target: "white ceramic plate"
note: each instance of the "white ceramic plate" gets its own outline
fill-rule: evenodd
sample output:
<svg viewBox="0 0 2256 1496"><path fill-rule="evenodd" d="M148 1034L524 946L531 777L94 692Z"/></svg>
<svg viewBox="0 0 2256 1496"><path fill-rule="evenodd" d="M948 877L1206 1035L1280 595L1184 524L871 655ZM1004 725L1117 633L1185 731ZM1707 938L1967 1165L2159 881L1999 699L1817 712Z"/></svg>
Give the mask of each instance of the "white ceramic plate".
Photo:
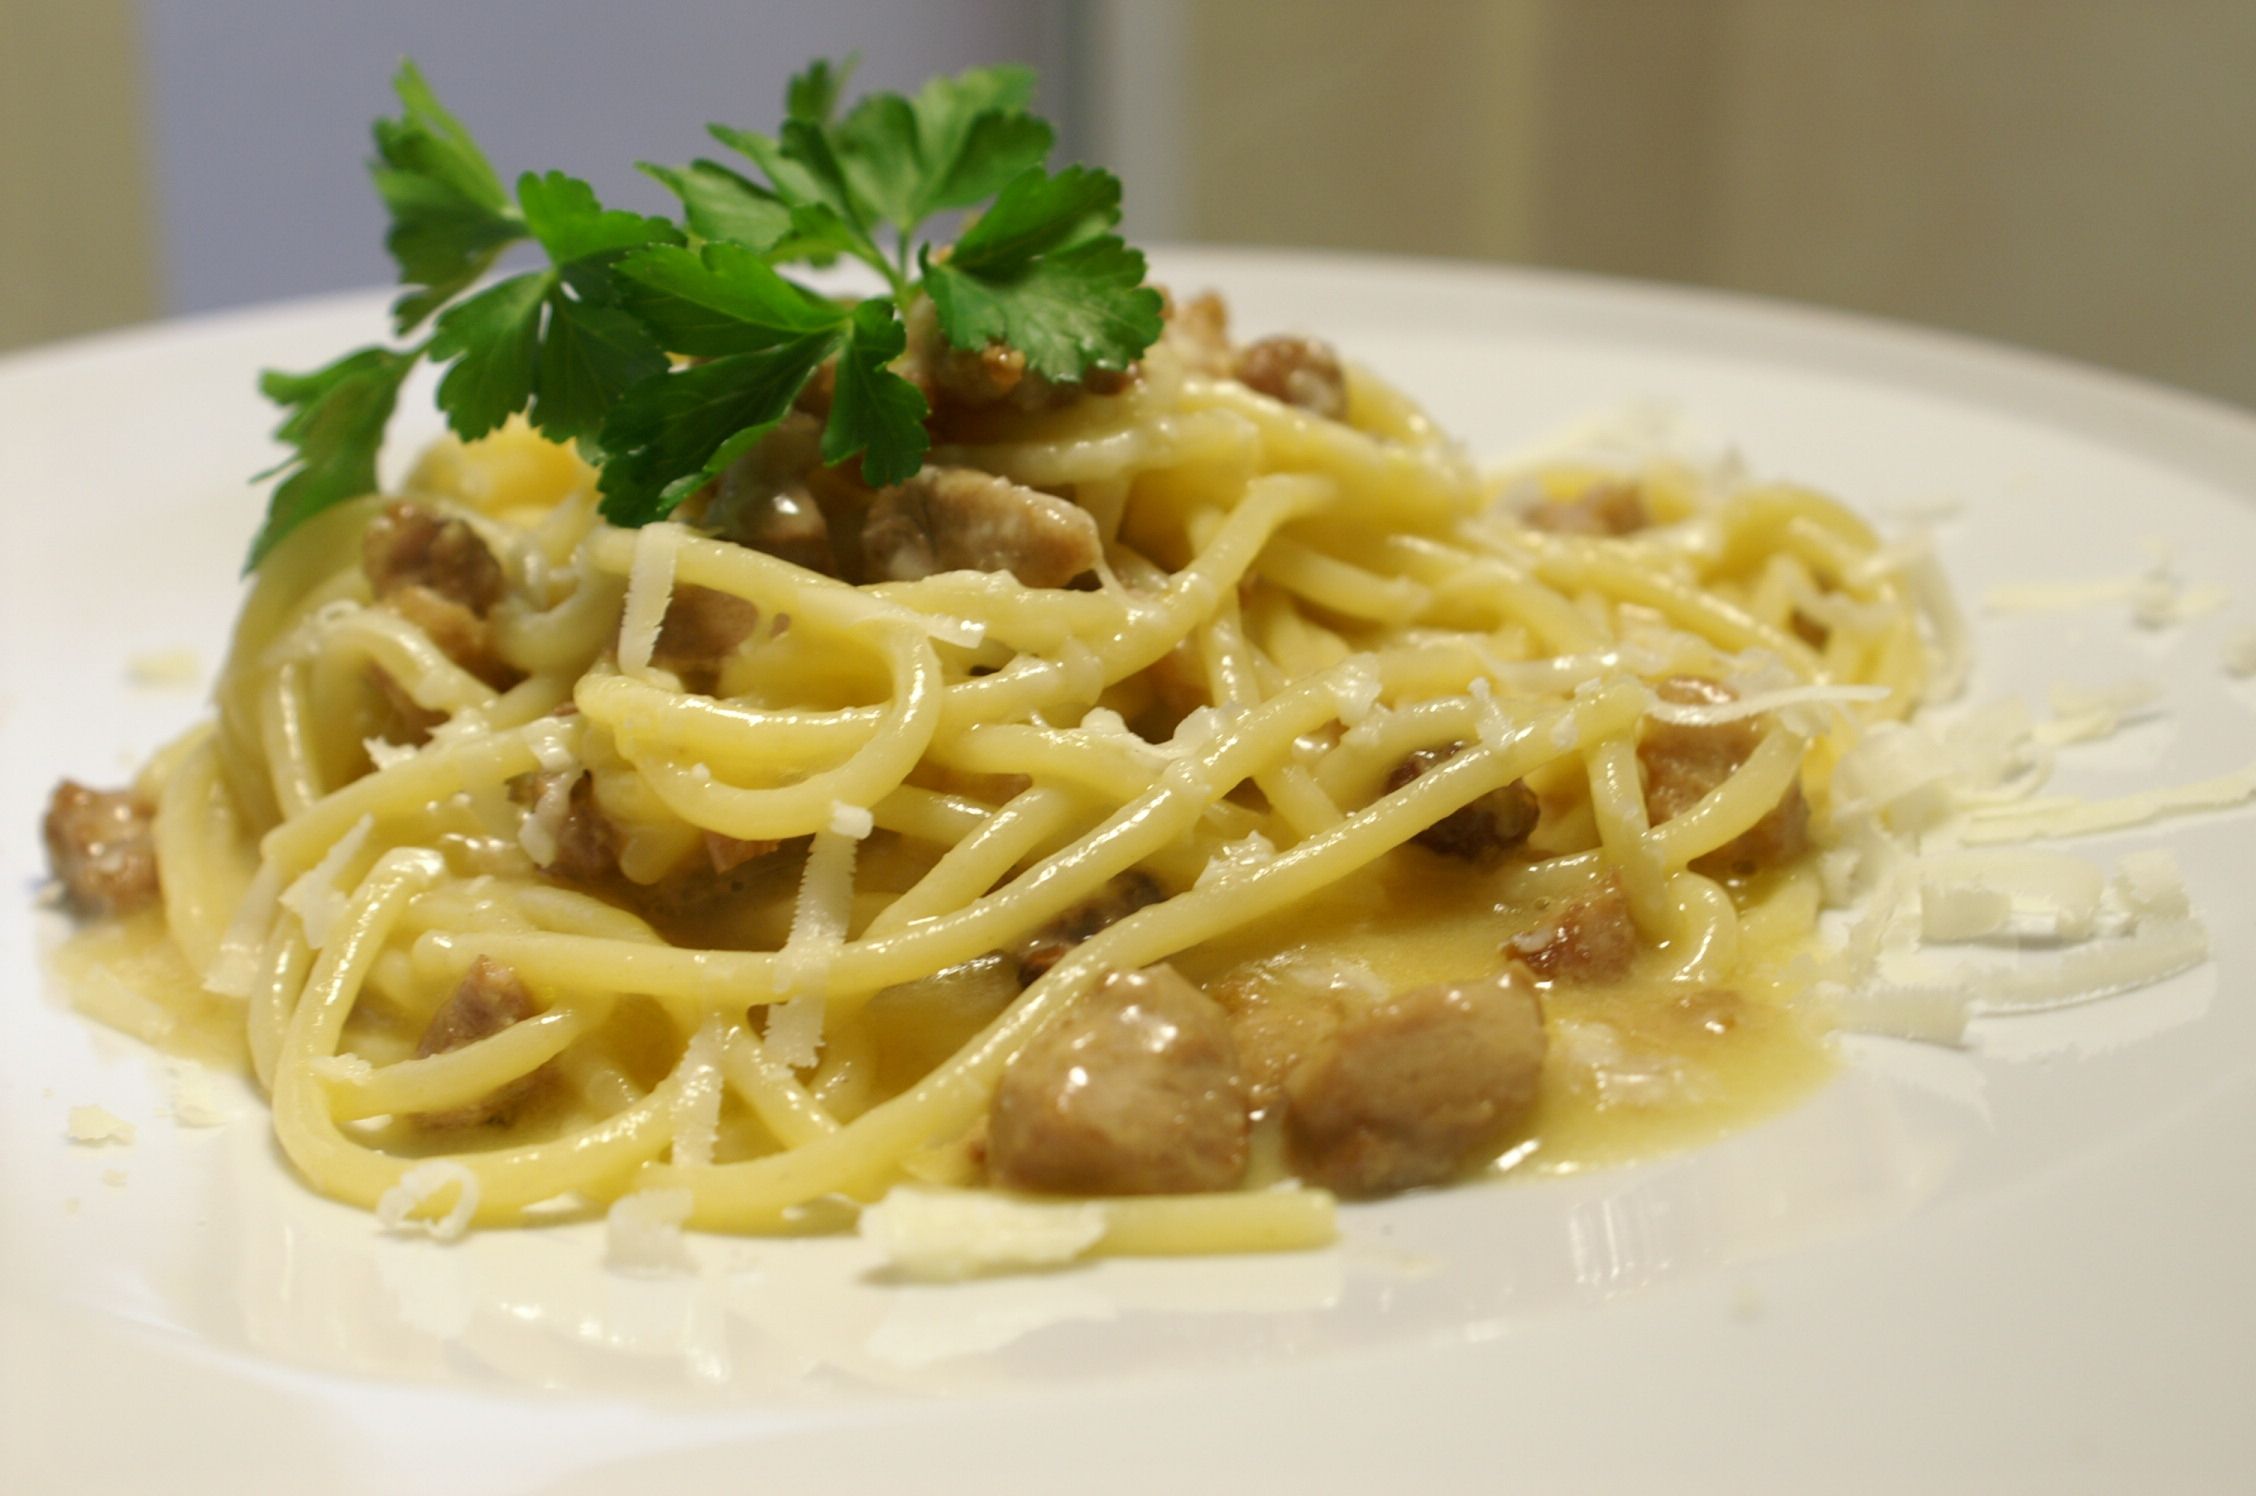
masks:
<svg viewBox="0 0 2256 1496"><path fill-rule="evenodd" d="M198 710L198 692L131 684L129 659L184 648L217 663L273 416L252 391L259 366L308 367L381 332L380 299L354 296L132 332L0 362L0 490L8 506L0 675L0 1003L0 1363L8 1489L655 1491L821 1480L825 1489L1359 1489L2219 1489L2255 1468L2256 1302L2245 1261L2256 1226L2256 902L2243 873L2256 813L2242 811L2090 843L2097 855L2164 843L2180 853L2217 944L2214 964L2156 989L2073 1011L1979 1025L1965 1054L1863 1041L1842 1076L1804 1106L1716 1146L1616 1171L1353 1208L1336 1251L1267 1260L1135 1262L944 1289L873 1284L855 1243L695 1241L696 1276L649 1282L607 1275L590 1228L482 1235L452 1247L382 1236L368 1217L309 1196L288 1173L247 1090L222 1128L175 1126L159 1059L69 1013L38 967L56 917L32 911L38 808L59 774L109 781ZM1976 698L2146 676L2165 692L2157 722L2062 759L2063 788L2116 791L2235 769L2256 754L2256 686L2225 677L2221 641L2256 622L2256 421L2218 406L2024 355L1828 315L1676 291L1416 263L1181 252L1160 267L1175 285L1225 288L1241 329L1314 328L1407 386L1479 449L1505 450L1595 409L1653 398L1739 443L1758 469L1811 480L1866 508L1955 497L1945 559L1970 604L1997 582L2121 576L2160 538L2193 578L2239 588L2245 599L2188 626L2141 632L2123 607L1981 621ZM66 1145L66 1109L93 1100L139 1125L130 1148ZM437 427L411 398L392 457Z"/></svg>

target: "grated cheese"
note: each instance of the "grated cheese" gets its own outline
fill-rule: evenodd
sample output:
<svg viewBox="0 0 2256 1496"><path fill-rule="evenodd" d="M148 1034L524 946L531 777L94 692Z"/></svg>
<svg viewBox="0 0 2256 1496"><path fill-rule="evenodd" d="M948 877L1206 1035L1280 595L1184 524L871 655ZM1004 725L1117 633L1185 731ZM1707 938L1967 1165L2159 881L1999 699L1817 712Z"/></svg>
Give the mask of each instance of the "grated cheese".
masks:
<svg viewBox="0 0 2256 1496"><path fill-rule="evenodd" d="M695 1266L681 1228L693 1211L693 1194L687 1187L637 1191L615 1200L606 1213L606 1266L615 1271L636 1275L666 1275L693 1271Z"/></svg>
<svg viewBox="0 0 2256 1496"><path fill-rule="evenodd" d="M66 1117L66 1136L71 1143L89 1146L99 1146L112 1143L128 1146L134 1142L137 1130L134 1125L98 1104L71 1106Z"/></svg>
<svg viewBox="0 0 2256 1496"><path fill-rule="evenodd" d="M1194 887L1204 889L1226 882L1242 871L1259 866L1274 859L1278 848L1260 831L1252 831L1241 839L1224 845L1209 859L1195 880Z"/></svg>
<svg viewBox="0 0 2256 1496"><path fill-rule="evenodd" d="M1986 968L1956 973L1952 979L1972 992L1976 1012L2031 1011L2068 1006L2111 996L2163 981L2198 966L2209 954L2208 931L2191 919L2150 922L2126 937L2082 946L2041 967Z"/></svg>
<svg viewBox="0 0 2256 1496"><path fill-rule="evenodd" d="M828 828L831 833L858 841L868 838L874 830L874 818L870 809L840 801L833 801L830 810Z"/></svg>
<svg viewBox="0 0 2256 1496"><path fill-rule="evenodd" d="M1884 700L1892 693L1889 687L1878 685L1844 685L1814 684L1764 691L1725 703L1673 703L1654 697L1646 706L1646 716L1672 725L1710 726L1739 720L1798 705L1863 703Z"/></svg>
<svg viewBox="0 0 2256 1496"><path fill-rule="evenodd" d="M2012 842L2044 837L2066 837L2130 828L2170 816L2229 809L2256 799L2256 762L2247 767L2187 785L2158 788L2112 799L2086 800L2062 796L2016 805L1978 808L1960 834L1970 844Z"/></svg>
<svg viewBox="0 0 2256 1496"><path fill-rule="evenodd" d="M1955 1046L1962 1043L1972 1007L1966 993L1954 988L1929 985L1892 984L1832 993L1825 1002L1837 1027L1852 1032Z"/></svg>
<svg viewBox="0 0 2256 1496"><path fill-rule="evenodd" d="M2222 652L2222 663L2226 673L2235 678L2256 677L2256 627L2233 634L2224 641Z"/></svg>
<svg viewBox="0 0 2256 1496"><path fill-rule="evenodd" d="M639 677L648 674L672 595L681 536L680 526L657 522L637 530L621 619L617 658L622 672Z"/></svg>
<svg viewBox="0 0 2256 1496"><path fill-rule="evenodd" d="M203 1128L219 1126L230 1120L231 1115L211 1072L202 1066L188 1061L172 1061L167 1067L170 1112L177 1126L189 1128Z"/></svg>
<svg viewBox="0 0 2256 1496"><path fill-rule="evenodd" d="M2137 719L2158 699L2159 691L2151 682L2132 680L2104 688L2083 688L2063 685L2054 687L2049 696L2055 719L2031 729L2037 742L2055 745L2091 741L2111 736L2128 721Z"/></svg>
<svg viewBox="0 0 2256 1496"><path fill-rule="evenodd" d="M418 749L410 745L397 744L380 737L363 738L362 746L373 768L379 772L410 760L416 756Z"/></svg>
<svg viewBox="0 0 2256 1496"><path fill-rule="evenodd" d="M343 884L346 871L361 853L374 827L373 816L363 816L311 867L280 894L279 904L299 917L309 949L317 952L325 948L350 904L350 890Z"/></svg>
<svg viewBox="0 0 2256 1496"><path fill-rule="evenodd" d="M1991 850L1948 853L1923 860L1922 896L1949 900L1955 889L2002 894L2011 913L2030 915L2043 922L2049 935L2075 941L2091 936L2104 890L2104 876L2096 865L2070 854L2038 850Z"/></svg>
<svg viewBox="0 0 2256 1496"><path fill-rule="evenodd" d="M2185 919L2191 916L2191 903L2181 870L2174 855L2164 848L2128 853L2118 862L2114 890L2135 921Z"/></svg>
<svg viewBox="0 0 2256 1496"><path fill-rule="evenodd" d="M428 1159L406 1170L396 1184L382 1194L375 1209L379 1222L388 1231L401 1234L417 1226L438 1240L449 1241L462 1237L476 1211L480 1195L478 1180L469 1168L453 1160ZM437 1218L417 1217L417 1211L452 1187L453 1205Z"/></svg>
<svg viewBox="0 0 2256 1496"><path fill-rule="evenodd" d="M789 934L777 960L778 992L787 998L805 995L816 1001L818 1043L820 1002L828 993L830 967L842 948L852 901L857 840L831 830L815 834L807 853Z"/></svg>
<svg viewBox="0 0 2256 1496"><path fill-rule="evenodd" d="M718 1125L724 1087L720 1067L722 1041L718 1018L708 1018L690 1038L680 1062L682 1082L670 1109L673 1132L670 1161L678 1165L704 1166L712 1163L718 1139Z"/></svg>
<svg viewBox="0 0 2256 1496"><path fill-rule="evenodd" d="M1095 1203L1038 1204L974 1192L895 1187L882 1201L862 1211L859 1227L861 1237L879 1250L888 1266L905 1277L935 1281L958 1281L989 1272L1058 1266L1080 1257L1102 1238L1107 1228L1104 1207Z"/></svg>
<svg viewBox="0 0 2256 1496"><path fill-rule="evenodd" d="M822 1045L826 1004L820 996L810 993L784 1003L770 1005L764 1034L765 1046L771 1060L795 1070L810 1068L817 1063Z"/></svg>
<svg viewBox="0 0 2256 1496"><path fill-rule="evenodd" d="M128 659L126 669L129 682L136 687L147 689L194 690L202 681L202 668L198 655L192 650L182 648L136 654Z"/></svg>

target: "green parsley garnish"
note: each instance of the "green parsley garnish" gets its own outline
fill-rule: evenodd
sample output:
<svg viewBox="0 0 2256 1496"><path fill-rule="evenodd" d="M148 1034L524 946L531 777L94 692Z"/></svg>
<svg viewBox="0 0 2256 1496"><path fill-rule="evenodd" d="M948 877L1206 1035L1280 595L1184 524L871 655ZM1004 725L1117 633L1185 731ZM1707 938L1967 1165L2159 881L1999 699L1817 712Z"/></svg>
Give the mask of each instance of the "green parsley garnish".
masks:
<svg viewBox="0 0 2256 1496"><path fill-rule="evenodd" d="M376 456L404 379L420 359L444 366L437 401L456 435L475 439L519 412L550 439L575 441L601 469L602 514L615 525L637 526L662 518L772 430L820 367L835 359L835 381L820 452L833 466L859 457L865 479L880 486L914 475L930 446L923 393L890 367L906 348L906 313L929 296L943 337L960 350L1007 342L1036 374L1060 382L1129 367L1160 335L1160 296L1144 284L1145 258L1117 235L1121 186L1109 173L1079 166L1047 171L1052 129L1027 111L1034 78L1024 67L990 67L930 81L913 97L872 93L839 111L851 67L818 62L790 81L783 124L774 136L714 124L711 135L750 163L750 173L704 157L678 167L641 164L681 202L679 222L605 208L586 182L559 172L524 173L510 191L469 134L408 62L393 81L404 113L376 122L372 178L392 217L386 242L406 289L392 309L401 339L430 324L419 343L359 349L310 374L265 373L260 389L288 413L275 435L293 448L248 561L253 568L302 519L374 489ZM835 299L787 279L776 267L846 260L869 267L887 289L866 299ZM546 267L478 285L507 249L529 243L546 255ZM944 251L921 234L935 216L985 208Z"/></svg>

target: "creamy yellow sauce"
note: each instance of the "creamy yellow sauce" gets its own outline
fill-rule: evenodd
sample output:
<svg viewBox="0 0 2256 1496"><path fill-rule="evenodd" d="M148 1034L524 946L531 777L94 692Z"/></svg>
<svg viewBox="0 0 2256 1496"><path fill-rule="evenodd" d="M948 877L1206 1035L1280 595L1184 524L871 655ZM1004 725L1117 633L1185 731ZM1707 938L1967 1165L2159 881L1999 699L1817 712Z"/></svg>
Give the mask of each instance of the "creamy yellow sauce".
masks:
<svg viewBox="0 0 2256 1496"><path fill-rule="evenodd" d="M1549 1052L1536 1111L1499 1160L1499 1170L1559 1174L1673 1152L1714 1139L1788 1106L1819 1086L1834 1066L1824 1035L1795 1010L1797 960L1809 939L1804 885L1784 877L1738 893L1743 907L1740 968L1725 982L1702 988L1658 979L1670 953L1648 950L1627 981L1605 986L1544 985ZM1220 988L1282 958L1324 965L1358 962L1390 989L1491 976L1501 968L1503 943L1541 916L1506 899L1502 881L1408 848L1383 858L1359 878L1305 903L1178 956L1174 963L1194 980ZM241 1005L205 993L168 936L158 910L86 925L54 950L53 965L75 1007L168 1053L232 1069L247 1069ZM882 997L855 1022L836 1031L810 1087L845 1120L908 1087L990 1020L1017 990L1009 981Z"/></svg>
<svg viewBox="0 0 2256 1496"><path fill-rule="evenodd" d="M1647 952L1629 979L1609 986L1545 985L1544 1002L1549 1051L1538 1105L1522 1135L1504 1150L1504 1167L1557 1174L1664 1153L1705 1142L1781 1109L1809 1093L1831 1073L1834 1058L1821 1032L1794 1010L1796 959L1807 941L1808 919L1762 908L1767 899L1800 899L1800 886L1781 880L1746 897L1739 969L1714 989L1657 980L1668 952ZM1540 917L1503 899L1500 883L1410 848L1382 859L1361 878L1175 959L1187 975L1212 987L1281 956L1363 964L1389 989L1494 976L1503 966L1503 943Z"/></svg>

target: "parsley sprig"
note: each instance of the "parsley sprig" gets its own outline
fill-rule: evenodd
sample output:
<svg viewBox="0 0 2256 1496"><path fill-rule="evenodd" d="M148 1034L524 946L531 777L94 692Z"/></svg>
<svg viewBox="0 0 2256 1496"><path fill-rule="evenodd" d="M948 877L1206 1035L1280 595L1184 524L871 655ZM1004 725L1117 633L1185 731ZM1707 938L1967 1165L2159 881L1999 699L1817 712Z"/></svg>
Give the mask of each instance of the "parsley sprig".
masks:
<svg viewBox="0 0 2256 1496"><path fill-rule="evenodd" d="M260 388L287 413L275 435L291 447L248 564L254 567L304 518L374 489L376 456L406 377L421 360L445 367L436 399L456 435L475 439L519 412L551 439L575 441L602 469L603 515L629 527L662 518L775 427L823 365L835 362L821 457L834 466L858 458L869 483L899 482L916 472L930 447L924 394L891 366L905 352L907 312L928 296L944 338L961 350L1004 342L1024 353L1029 370L1061 383L1131 365L1160 334L1160 297L1144 284L1145 258L1117 235L1121 186L1109 173L1079 166L1047 171L1052 129L1027 111L1034 76L1024 67L990 67L928 82L914 97L876 92L840 111L851 68L819 61L790 81L782 127L772 136L720 124L709 131L753 170L702 157L681 166L640 165L680 200L679 222L606 208L586 182L557 171L522 174L511 189L410 62L393 80L403 114L376 122L372 177L392 219L386 242L405 288L392 310L401 347L362 347L309 374L265 373ZM862 300L832 298L786 277L777 267L844 261L866 265L887 289ZM985 206L951 247L939 250L924 231L937 217ZM480 285L506 252L529 244L546 265Z"/></svg>

